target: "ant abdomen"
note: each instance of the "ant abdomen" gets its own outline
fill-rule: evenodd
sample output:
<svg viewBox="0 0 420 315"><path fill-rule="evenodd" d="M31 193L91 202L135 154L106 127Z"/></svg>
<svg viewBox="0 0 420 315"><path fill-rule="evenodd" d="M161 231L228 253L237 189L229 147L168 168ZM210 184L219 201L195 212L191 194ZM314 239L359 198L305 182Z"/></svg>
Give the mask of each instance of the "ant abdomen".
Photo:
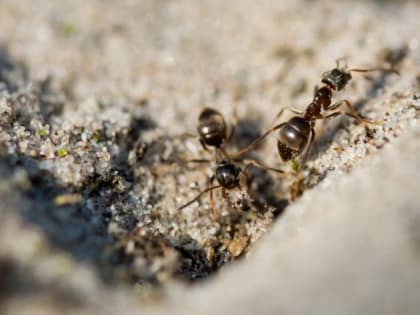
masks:
<svg viewBox="0 0 420 315"><path fill-rule="evenodd" d="M310 137L311 131L311 126L309 122L303 118L298 116L293 117L280 128L277 140L277 144L278 150L280 156L283 161L288 161L292 159L302 153L308 143Z"/></svg>
<svg viewBox="0 0 420 315"><path fill-rule="evenodd" d="M199 116L198 121L197 129L201 139L204 143L204 145L219 147L223 144L227 136L227 126L222 114L216 110L211 108L205 108Z"/></svg>

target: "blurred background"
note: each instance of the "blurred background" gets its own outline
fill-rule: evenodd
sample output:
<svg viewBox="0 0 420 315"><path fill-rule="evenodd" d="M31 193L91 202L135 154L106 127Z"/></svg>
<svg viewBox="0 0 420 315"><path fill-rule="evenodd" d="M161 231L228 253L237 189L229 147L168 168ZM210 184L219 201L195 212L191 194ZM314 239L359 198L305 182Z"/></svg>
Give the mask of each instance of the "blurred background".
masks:
<svg viewBox="0 0 420 315"><path fill-rule="evenodd" d="M420 3L416 1L257 1L128 0L54 1L0 0L0 258L0 314L161 314L174 313L279 314L283 313L328 314L416 314L420 303L419 276L419 219L417 190L419 186L419 133L418 120L420 72ZM266 129L280 109L287 106L303 109L310 101L323 72L333 68L338 58L344 58L350 67L396 66L401 75L382 74L354 75L354 80L335 99L349 99L370 119L386 118L382 125L365 129L344 118L317 126L317 139L308 163L312 176L306 183L304 197L292 206L287 201L291 182L256 172L250 189L256 202L246 214L231 209L231 205L217 194L216 205L221 221L211 222L206 198L181 212L176 207L193 198L204 186L214 166L171 167L182 157L210 157L195 140L176 137L184 133L195 133L197 117L205 105L217 108L228 121L235 111L239 120L231 151L244 146ZM251 156L267 164L284 168L277 155L274 136ZM354 180L349 176L375 157L383 171L370 167ZM348 190L336 184L349 175ZM351 215L355 209L366 209L366 217ZM395 213L405 213L405 220Z"/></svg>

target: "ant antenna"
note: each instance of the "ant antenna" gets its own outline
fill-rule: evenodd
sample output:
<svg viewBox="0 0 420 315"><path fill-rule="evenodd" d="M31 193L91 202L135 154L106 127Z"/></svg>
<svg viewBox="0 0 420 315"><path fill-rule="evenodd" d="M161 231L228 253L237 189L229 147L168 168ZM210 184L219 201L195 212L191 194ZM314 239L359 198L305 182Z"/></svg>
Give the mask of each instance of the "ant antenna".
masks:
<svg viewBox="0 0 420 315"><path fill-rule="evenodd" d="M237 152L230 154L230 157L233 159L238 157L249 151L258 145L271 133L276 130L280 128L285 124L283 123L276 125L268 129L265 133L260 136L255 140L245 147Z"/></svg>
<svg viewBox="0 0 420 315"><path fill-rule="evenodd" d="M370 72L379 71L395 73L395 74L399 75L399 72L393 68L385 68L381 67L369 68L354 68L348 69L348 66L347 61L348 57L346 56L344 56L337 59L336 60L336 68L340 69L340 62L343 61L344 61L344 66L342 69L347 72L349 73L352 72L364 72L362 73Z"/></svg>
<svg viewBox="0 0 420 315"><path fill-rule="evenodd" d="M228 160L232 157L223 149L225 148L218 147L217 149L216 147L215 154L216 161L218 159L218 155L219 153L222 157L222 159L226 159Z"/></svg>
<svg viewBox="0 0 420 315"><path fill-rule="evenodd" d="M199 193L196 197L185 204L178 208L178 210L181 210L185 208L201 198L204 194L218 188L223 187L220 185L216 185L207 188Z"/></svg>
<svg viewBox="0 0 420 315"><path fill-rule="evenodd" d="M360 73L372 72L376 71L389 72L394 73L398 75L400 74L398 71L393 68L386 68L379 67L375 68L366 68L368 69L362 68L353 68L348 70L348 72L362 72Z"/></svg>
<svg viewBox="0 0 420 315"><path fill-rule="evenodd" d="M250 159L244 159L243 161L246 165L242 172L245 173L246 171L251 165L258 168L269 171L275 172L279 174L285 174L285 171L284 171L280 169L269 167L258 162L254 160Z"/></svg>
<svg viewBox="0 0 420 315"><path fill-rule="evenodd" d="M344 68L342 69L347 69L348 67L347 61L348 57L349 56L343 56L341 57L337 59L336 59L335 63L336 61L336 68L340 69L340 62L343 61L344 61Z"/></svg>

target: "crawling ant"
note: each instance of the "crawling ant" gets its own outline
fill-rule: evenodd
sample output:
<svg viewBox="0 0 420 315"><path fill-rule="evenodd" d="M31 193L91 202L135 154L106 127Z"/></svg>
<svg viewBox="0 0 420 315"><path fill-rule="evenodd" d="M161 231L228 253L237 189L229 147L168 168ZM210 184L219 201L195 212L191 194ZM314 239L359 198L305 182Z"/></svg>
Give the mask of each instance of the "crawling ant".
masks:
<svg viewBox="0 0 420 315"><path fill-rule="evenodd" d="M361 116L349 101L345 99L332 104L332 96L333 92L343 90L348 83L352 78L351 72L360 72L385 71L399 73L392 69L375 68L367 69L360 69L356 68L348 69L339 67L339 62L337 61L336 67L323 73L321 82L324 84L320 88L316 88L313 99L304 111L299 111L289 107L283 108L276 116L276 120L283 114L286 109L297 115L292 117L287 121L270 128L266 132L243 149L237 152L234 157L240 156L254 147L273 131L279 130L277 141L277 147L280 158L286 162L291 160L296 170L297 166L295 159L302 154L301 164L303 164L315 137L315 126L316 120L333 118L339 115L346 115L356 119L359 123L368 124L378 124L378 122L369 120ZM347 110L340 109L344 106L347 107Z"/></svg>
<svg viewBox="0 0 420 315"><path fill-rule="evenodd" d="M210 178L208 186L205 190L201 191L197 196L177 209L181 210L185 208L201 198L206 193L210 193L210 206L211 216L214 221L218 218L214 208L213 193L214 189L222 188L222 197L225 199L227 195L226 191L236 189L241 190L240 179L242 173L248 181L247 169L252 165L259 168L280 173L285 173L275 168L267 167L251 159L246 159L242 161L246 167L241 168L238 162L234 161L225 150L224 147L228 141L232 136L235 127L233 123L231 127L229 134L226 122L223 116L219 111L207 107L202 110L198 119L197 129L200 142L204 149L208 151L208 147L214 147L216 156L216 167L214 173ZM196 160L184 161L187 162L211 162L208 160ZM218 185L212 185L216 179Z"/></svg>

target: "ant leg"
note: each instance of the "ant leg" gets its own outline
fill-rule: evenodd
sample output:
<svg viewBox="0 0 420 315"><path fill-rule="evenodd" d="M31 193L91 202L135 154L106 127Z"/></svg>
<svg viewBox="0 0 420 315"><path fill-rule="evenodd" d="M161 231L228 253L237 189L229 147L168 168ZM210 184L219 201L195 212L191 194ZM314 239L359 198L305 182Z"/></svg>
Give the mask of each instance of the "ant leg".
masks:
<svg viewBox="0 0 420 315"><path fill-rule="evenodd" d="M208 159L189 159L191 160L186 160L182 162L184 163L209 163L212 161Z"/></svg>
<svg viewBox="0 0 420 315"><path fill-rule="evenodd" d="M227 138L226 142L230 142L232 139L233 135L234 135L237 123L237 102L234 102L232 106L232 112L230 122L230 127L229 134Z"/></svg>
<svg viewBox="0 0 420 315"><path fill-rule="evenodd" d="M205 151L210 151L203 140L202 141L201 137L199 141L202 147Z"/></svg>
<svg viewBox="0 0 420 315"><path fill-rule="evenodd" d="M216 148L215 153L215 158L217 162L218 158L218 154L220 154L222 157L222 159L230 160L231 158L229 154L221 147L217 147L219 148Z"/></svg>
<svg viewBox="0 0 420 315"><path fill-rule="evenodd" d="M167 244L162 240L158 240L158 244L161 250L164 257L167 257L169 252L169 248Z"/></svg>
<svg viewBox="0 0 420 315"><path fill-rule="evenodd" d="M296 178L292 184L290 190L290 194L289 198L290 202L294 202L303 192L302 188L302 184L304 179L302 176L300 170L296 176Z"/></svg>
<svg viewBox="0 0 420 315"><path fill-rule="evenodd" d="M230 155L231 159L239 156L247 152L258 145L262 140L272 132L282 127L286 123L282 123L275 125L275 124L275 123L283 113L287 110L295 114L299 115L303 115L304 112L293 108L291 107L285 107L280 110L275 117L275 118L271 124L272 125L274 125L274 126L270 128L263 134L248 145L244 148L235 153Z"/></svg>
<svg viewBox="0 0 420 315"><path fill-rule="evenodd" d="M250 159L244 159L243 161L245 164L246 165L243 171L241 172L246 172L246 171L250 166L254 166L261 169L278 173L279 174L285 174L285 171L279 169L266 166L254 160Z"/></svg>
<svg viewBox="0 0 420 315"><path fill-rule="evenodd" d="M294 202L303 192L302 188L302 184L304 180L302 176L302 171L303 167L302 167L305 163L308 156L308 154L311 148L315 137L315 133L314 128L312 128L310 138L307 145L304 150L301 157L300 161L300 165L297 166L294 173L295 177L295 179L292 184L290 190L289 202Z"/></svg>
<svg viewBox="0 0 420 315"><path fill-rule="evenodd" d="M294 114L301 116L304 114L304 111L300 110L297 109L289 106L282 108L275 116L273 120L270 124L272 126L276 125L276 123L279 119L285 112L286 110ZM316 92L315 90L314 93Z"/></svg>
<svg viewBox="0 0 420 315"><path fill-rule="evenodd" d="M183 141L184 141L189 138L199 138L199 135L190 133L189 132L185 132L185 133L180 134L173 137L173 139L179 139ZM201 145L204 150L209 151L209 150L206 146L202 139L199 139Z"/></svg>
<svg viewBox="0 0 420 315"><path fill-rule="evenodd" d="M285 124L286 123L282 123L275 126L274 126L269 129L263 134L248 145L247 146L232 154L230 154L231 159L238 157L252 149L261 143L261 141L265 138L271 133L276 130L284 126Z"/></svg>
<svg viewBox="0 0 420 315"><path fill-rule="evenodd" d="M204 194L220 187L222 187L219 185L214 185L216 186L211 186L202 191L194 198L185 204L178 208L178 210L181 210L185 208L201 198Z"/></svg>
<svg viewBox="0 0 420 315"><path fill-rule="evenodd" d="M208 159L185 159L187 160L183 160L176 162L172 163L175 165L185 165L191 163L203 164L206 163L211 163L212 161Z"/></svg>
<svg viewBox="0 0 420 315"><path fill-rule="evenodd" d="M343 114L351 117L355 119L359 123L364 125L369 124L374 124L378 125L382 123L382 121L376 121L367 119L362 117L352 105L348 100L341 100L330 107L329 110L334 110L344 105L347 107L348 111L340 110L341 111L334 112L325 116L322 116L322 118L332 118L338 115Z"/></svg>
<svg viewBox="0 0 420 315"><path fill-rule="evenodd" d="M180 157L177 161L166 164L152 166L150 170L154 176L161 176L164 174L166 174L172 170L177 167L186 167L186 165L190 163L203 164L212 162L211 160L205 159L182 159L182 157Z"/></svg>
<svg viewBox="0 0 420 315"><path fill-rule="evenodd" d="M249 185L250 179L248 173L246 172L248 168L249 165L246 165L244 169L242 171L243 176L244 174L245 180L246 190L248 193L249 189Z"/></svg>
<svg viewBox="0 0 420 315"><path fill-rule="evenodd" d="M378 71L387 72L393 73L398 75L401 73L395 69L391 67L392 68L387 68L377 67L375 68L353 68L348 70L349 74L351 72L359 72L363 73L370 72Z"/></svg>
<svg viewBox="0 0 420 315"><path fill-rule="evenodd" d="M304 111L293 108L288 106L281 109L275 116L274 120L271 125L274 125L276 121L280 118L283 113L287 110L297 115L303 115Z"/></svg>
<svg viewBox="0 0 420 315"><path fill-rule="evenodd" d="M200 137L196 134L194 134L187 132L186 132L179 135L174 136L173 139L178 139L185 140L189 138L198 138ZM202 147L205 151L209 151L209 150L202 139L199 139L199 141Z"/></svg>
<svg viewBox="0 0 420 315"><path fill-rule="evenodd" d="M218 215L215 209L214 204L213 194L213 190L210 190L209 193L209 203L210 215L213 222L217 222L218 216ZM209 179L208 187L212 187L213 181L214 181L215 177L213 174Z"/></svg>
<svg viewBox="0 0 420 315"><path fill-rule="evenodd" d="M270 124L271 126L275 126L276 124L276 123L285 112L288 111L294 114L301 116L305 113L304 112L303 110L299 110L295 108L288 106L283 108L275 115L275 116L273 120ZM314 93L316 93L316 90L314 90Z"/></svg>
<svg viewBox="0 0 420 315"><path fill-rule="evenodd" d="M311 128L311 132L309 141L304 150L300 160L300 166L298 167L298 171L299 173L301 169L301 165L302 167L306 161L307 158L313 142L315 137L315 133L314 128Z"/></svg>
<svg viewBox="0 0 420 315"><path fill-rule="evenodd" d="M175 138L179 138L183 140L187 138L195 138L199 136L197 134L193 134L188 132L186 132L175 136L173 137Z"/></svg>
<svg viewBox="0 0 420 315"><path fill-rule="evenodd" d="M227 197L227 193L225 188L223 186L222 189L222 196L225 200Z"/></svg>

